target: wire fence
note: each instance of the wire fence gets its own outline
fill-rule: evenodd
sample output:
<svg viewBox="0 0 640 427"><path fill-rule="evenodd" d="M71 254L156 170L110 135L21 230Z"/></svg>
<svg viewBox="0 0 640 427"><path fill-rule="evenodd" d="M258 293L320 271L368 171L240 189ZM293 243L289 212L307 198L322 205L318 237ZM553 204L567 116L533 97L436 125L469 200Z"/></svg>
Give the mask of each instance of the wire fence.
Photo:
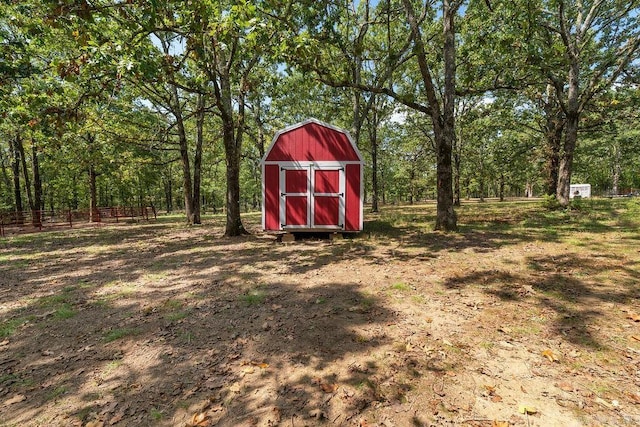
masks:
<svg viewBox="0 0 640 427"><path fill-rule="evenodd" d="M58 227L71 227L81 224L92 223L97 225L111 222L115 223L128 220L142 220L157 219L157 214L154 207L133 207L118 206L114 207L98 207L94 209L39 210L0 212L0 236L4 236L9 232L17 233L22 232L49 230Z"/></svg>

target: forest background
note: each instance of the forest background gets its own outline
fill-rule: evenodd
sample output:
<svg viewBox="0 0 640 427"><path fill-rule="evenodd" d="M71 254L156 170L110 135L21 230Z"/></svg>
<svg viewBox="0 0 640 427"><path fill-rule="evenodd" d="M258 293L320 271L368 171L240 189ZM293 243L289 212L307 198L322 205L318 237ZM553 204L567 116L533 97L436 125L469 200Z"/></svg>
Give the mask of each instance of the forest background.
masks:
<svg viewBox="0 0 640 427"><path fill-rule="evenodd" d="M261 1L3 0L0 19L0 212L84 209L94 213L101 206L150 206L163 211L184 211L187 222L197 225L203 212L226 212L226 236L245 233L239 213L259 209L261 197L260 160L277 130L311 117L349 129L365 157L365 197L374 212L383 204L437 200L436 229L456 230L456 205L469 198L543 196L554 206L569 206L569 183L590 183L593 195L626 195L640 188L639 62L638 1L595 0L439 1L388 0L376 1Z"/></svg>

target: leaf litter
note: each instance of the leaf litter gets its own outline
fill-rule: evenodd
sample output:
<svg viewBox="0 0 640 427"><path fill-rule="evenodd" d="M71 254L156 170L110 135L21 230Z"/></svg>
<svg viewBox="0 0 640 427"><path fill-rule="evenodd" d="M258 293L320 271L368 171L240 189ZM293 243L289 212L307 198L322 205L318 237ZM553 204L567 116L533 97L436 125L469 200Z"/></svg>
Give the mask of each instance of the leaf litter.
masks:
<svg viewBox="0 0 640 427"><path fill-rule="evenodd" d="M33 301L59 291L72 295L77 314L68 320L42 315L52 309L37 303L3 315L8 319L32 319L0 344L3 350L0 416L14 424L35 425L35 413L49 425L164 425L168 426L307 425L341 424L371 426L425 424L437 425L474 419L468 425L566 425L584 420L611 425L640 422L639 366L636 298L625 297L624 276L604 282L595 279L600 272L614 271L619 275L637 275L638 253L628 252L615 260L599 256L602 248L572 247L561 241L502 241L499 235L476 233L445 238L428 234L401 237L361 237L334 242L306 241L277 246L267 235L227 240L209 237L217 225L198 228L124 226L104 232L117 243L104 249L104 258L94 259L76 248L95 243L81 231L68 241L62 232L58 249L66 258L17 271L10 268L4 278L14 294L2 294L2 305L18 297ZM128 250L124 242L144 240L153 251ZM42 277L52 277L50 289L35 287ZM124 331L118 339L105 341L106 331ZM21 250L39 252L38 247L26 245ZM569 292L555 285L562 279Z"/></svg>

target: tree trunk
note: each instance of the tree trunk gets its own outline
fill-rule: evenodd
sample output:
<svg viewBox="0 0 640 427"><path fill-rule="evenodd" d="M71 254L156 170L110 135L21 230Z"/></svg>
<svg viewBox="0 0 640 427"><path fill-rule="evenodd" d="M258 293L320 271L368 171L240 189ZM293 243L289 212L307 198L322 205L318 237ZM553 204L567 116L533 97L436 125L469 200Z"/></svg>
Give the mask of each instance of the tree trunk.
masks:
<svg viewBox="0 0 640 427"><path fill-rule="evenodd" d="M577 113L573 114L567 115L567 121L565 137L558 170L558 181L556 197L559 203L563 207L567 207L570 202L570 187L572 172L572 167L574 154L577 141L578 125L579 115Z"/></svg>
<svg viewBox="0 0 640 427"><path fill-rule="evenodd" d="M546 194L551 195L555 195L558 184L558 178L561 148L562 144L562 138L565 126L565 121L561 110L559 108L554 112L548 112L547 115L545 128L546 138L546 154L545 176Z"/></svg>
<svg viewBox="0 0 640 427"><path fill-rule="evenodd" d="M23 208L20 184L20 152L18 146L19 135L16 135L16 137L11 139L12 145L11 150L13 158L12 165L13 178L14 196L15 220L17 224L24 224Z"/></svg>
<svg viewBox="0 0 640 427"><path fill-rule="evenodd" d="M456 70L455 57L455 31L454 22L457 6L452 6L450 0L443 0L443 24L444 46L443 50L444 64L444 89L442 107L440 104L434 78L431 73L421 32L410 0L404 0L403 3L411 29L411 36L414 43L414 49L430 110L436 148L437 170L437 212L435 230L452 231L457 230L457 218L453 206L452 165L452 151L455 135L455 117L454 113L455 89L455 74Z"/></svg>
<svg viewBox="0 0 640 427"><path fill-rule="evenodd" d="M27 166L26 158L24 148L23 141L20 135L17 135L15 142L16 142L16 147L18 150L22 168L22 172L24 180L25 193L26 193L30 211L33 213L34 209L35 211L31 187L29 172Z"/></svg>
<svg viewBox="0 0 640 427"><path fill-rule="evenodd" d="M89 175L90 199L90 214L89 216L90 222L100 222L100 217L97 204L97 174L95 168L93 164L90 164L88 173Z"/></svg>
<svg viewBox="0 0 640 427"><path fill-rule="evenodd" d="M444 95L442 125L442 135L436 139L437 149L437 207L436 230L453 231L457 230L457 217L453 208L452 165L452 149L455 139L455 77L456 69L455 58L456 54L455 47L455 32L454 21L456 13L455 7L451 7L449 0L443 0L444 44Z"/></svg>
<svg viewBox="0 0 640 427"><path fill-rule="evenodd" d="M172 192L173 191L172 184L172 168L169 162L168 168L168 172L164 176L165 181L164 183L165 201L166 209L167 213L171 213L173 209L173 205Z"/></svg>
<svg viewBox="0 0 640 427"><path fill-rule="evenodd" d="M453 152L454 176L454 181L453 185L454 197L454 206L461 207L461 192L460 183L461 161L461 157L457 149Z"/></svg>
<svg viewBox="0 0 640 427"><path fill-rule="evenodd" d="M220 76L220 87L219 102L223 125L223 141L225 149L227 189L226 211L226 223L225 236L230 237L239 236L247 233L241 221L240 196L240 153L243 129L241 129L244 111L244 97L240 96L238 108L238 116L239 125L236 131L233 116L230 76L225 73Z"/></svg>
<svg viewBox="0 0 640 427"><path fill-rule="evenodd" d="M175 115L178 132L179 148L182 168L183 182L183 191L184 205L187 223L192 225L194 222L194 209L192 189L191 170L188 149L188 142L184 125L181 108L179 106L180 103L177 97L177 90L174 86L175 99L176 103L174 107L176 108Z"/></svg>
<svg viewBox="0 0 640 427"><path fill-rule="evenodd" d="M37 145L34 139L32 139L32 163L34 186L34 201L35 209L33 219L33 225L36 227L42 227L42 210L44 210L44 200L42 192L42 182L40 174Z"/></svg>
<svg viewBox="0 0 640 427"><path fill-rule="evenodd" d="M200 94L197 100L196 127L196 148L194 158L193 187L193 193L192 197L193 201L193 224L201 224L201 202L200 198L201 190L201 173L202 157L203 137L204 117L205 113L204 108L205 101L204 96Z"/></svg>
<svg viewBox="0 0 640 427"><path fill-rule="evenodd" d="M504 173L501 172L500 174L499 181L499 198L500 202L503 202L504 201L504 197L505 181Z"/></svg>
<svg viewBox="0 0 640 427"><path fill-rule="evenodd" d="M7 171L10 166L10 161L5 156L3 150L0 150L0 163L3 183L7 190L7 194L11 192L12 186L11 180Z"/></svg>
<svg viewBox="0 0 640 427"><path fill-rule="evenodd" d="M613 163L612 184L612 195L618 195L619 191L619 182L621 174L621 147L617 140L614 144L614 150L613 157L614 165Z"/></svg>
<svg viewBox="0 0 640 427"><path fill-rule="evenodd" d="M378 146L377 129L375 125L371 137L371 146L372 168L372 203L371 212L379 212L379 195L378 172Z"/></svg>
<svg viewBox="0 0 640 427"><path fill-rule="evenodd" d="M580 93L579 80L580 69L578 61L574 58L571 63L569 68L566 112L566 129L564 143L562 149L559 166L557 191L555 196L562 207L568 207L570 200L570 188L573 160L577 140L580 112L579 97Z"/></svg>

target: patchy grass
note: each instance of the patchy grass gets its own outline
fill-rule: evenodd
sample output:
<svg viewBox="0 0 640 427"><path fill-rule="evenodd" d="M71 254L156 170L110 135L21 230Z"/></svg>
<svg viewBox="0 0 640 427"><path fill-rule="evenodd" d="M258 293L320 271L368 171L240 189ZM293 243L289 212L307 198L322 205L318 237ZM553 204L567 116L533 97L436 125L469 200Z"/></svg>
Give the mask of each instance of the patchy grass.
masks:
<svg viewBox="0 0 640 427"><path fill-rule="evenodd" d="M0 325L0 338L4 338L12 336L16 331L19 327L26 323L29 320L26 318L13 318L15 319L4 320Z"/></svg>
<svg viewBox="0 0 640 427"><path fill-rule="evenodd" d="M391 289L402 292L405 292L411 290L411 288L408 284L401 282L397 283L396 283L391 286Z"/></svg>
<svg viewBox="0 0 640 427"><path fill-rule="evenodd" d="M119 329L114 329L107 332L103 337L103 341L107 343L118 340L124 338L134 336L139 332L135 329L121 328Z"/></svg>
<svg viewBox="0 0 640 427"><path fill-rule="evenodd" d="M240 297L241 301L248 306L252 306L256 305L263 304L267 295L265 291L260 289L252 289Z"/></svg>

